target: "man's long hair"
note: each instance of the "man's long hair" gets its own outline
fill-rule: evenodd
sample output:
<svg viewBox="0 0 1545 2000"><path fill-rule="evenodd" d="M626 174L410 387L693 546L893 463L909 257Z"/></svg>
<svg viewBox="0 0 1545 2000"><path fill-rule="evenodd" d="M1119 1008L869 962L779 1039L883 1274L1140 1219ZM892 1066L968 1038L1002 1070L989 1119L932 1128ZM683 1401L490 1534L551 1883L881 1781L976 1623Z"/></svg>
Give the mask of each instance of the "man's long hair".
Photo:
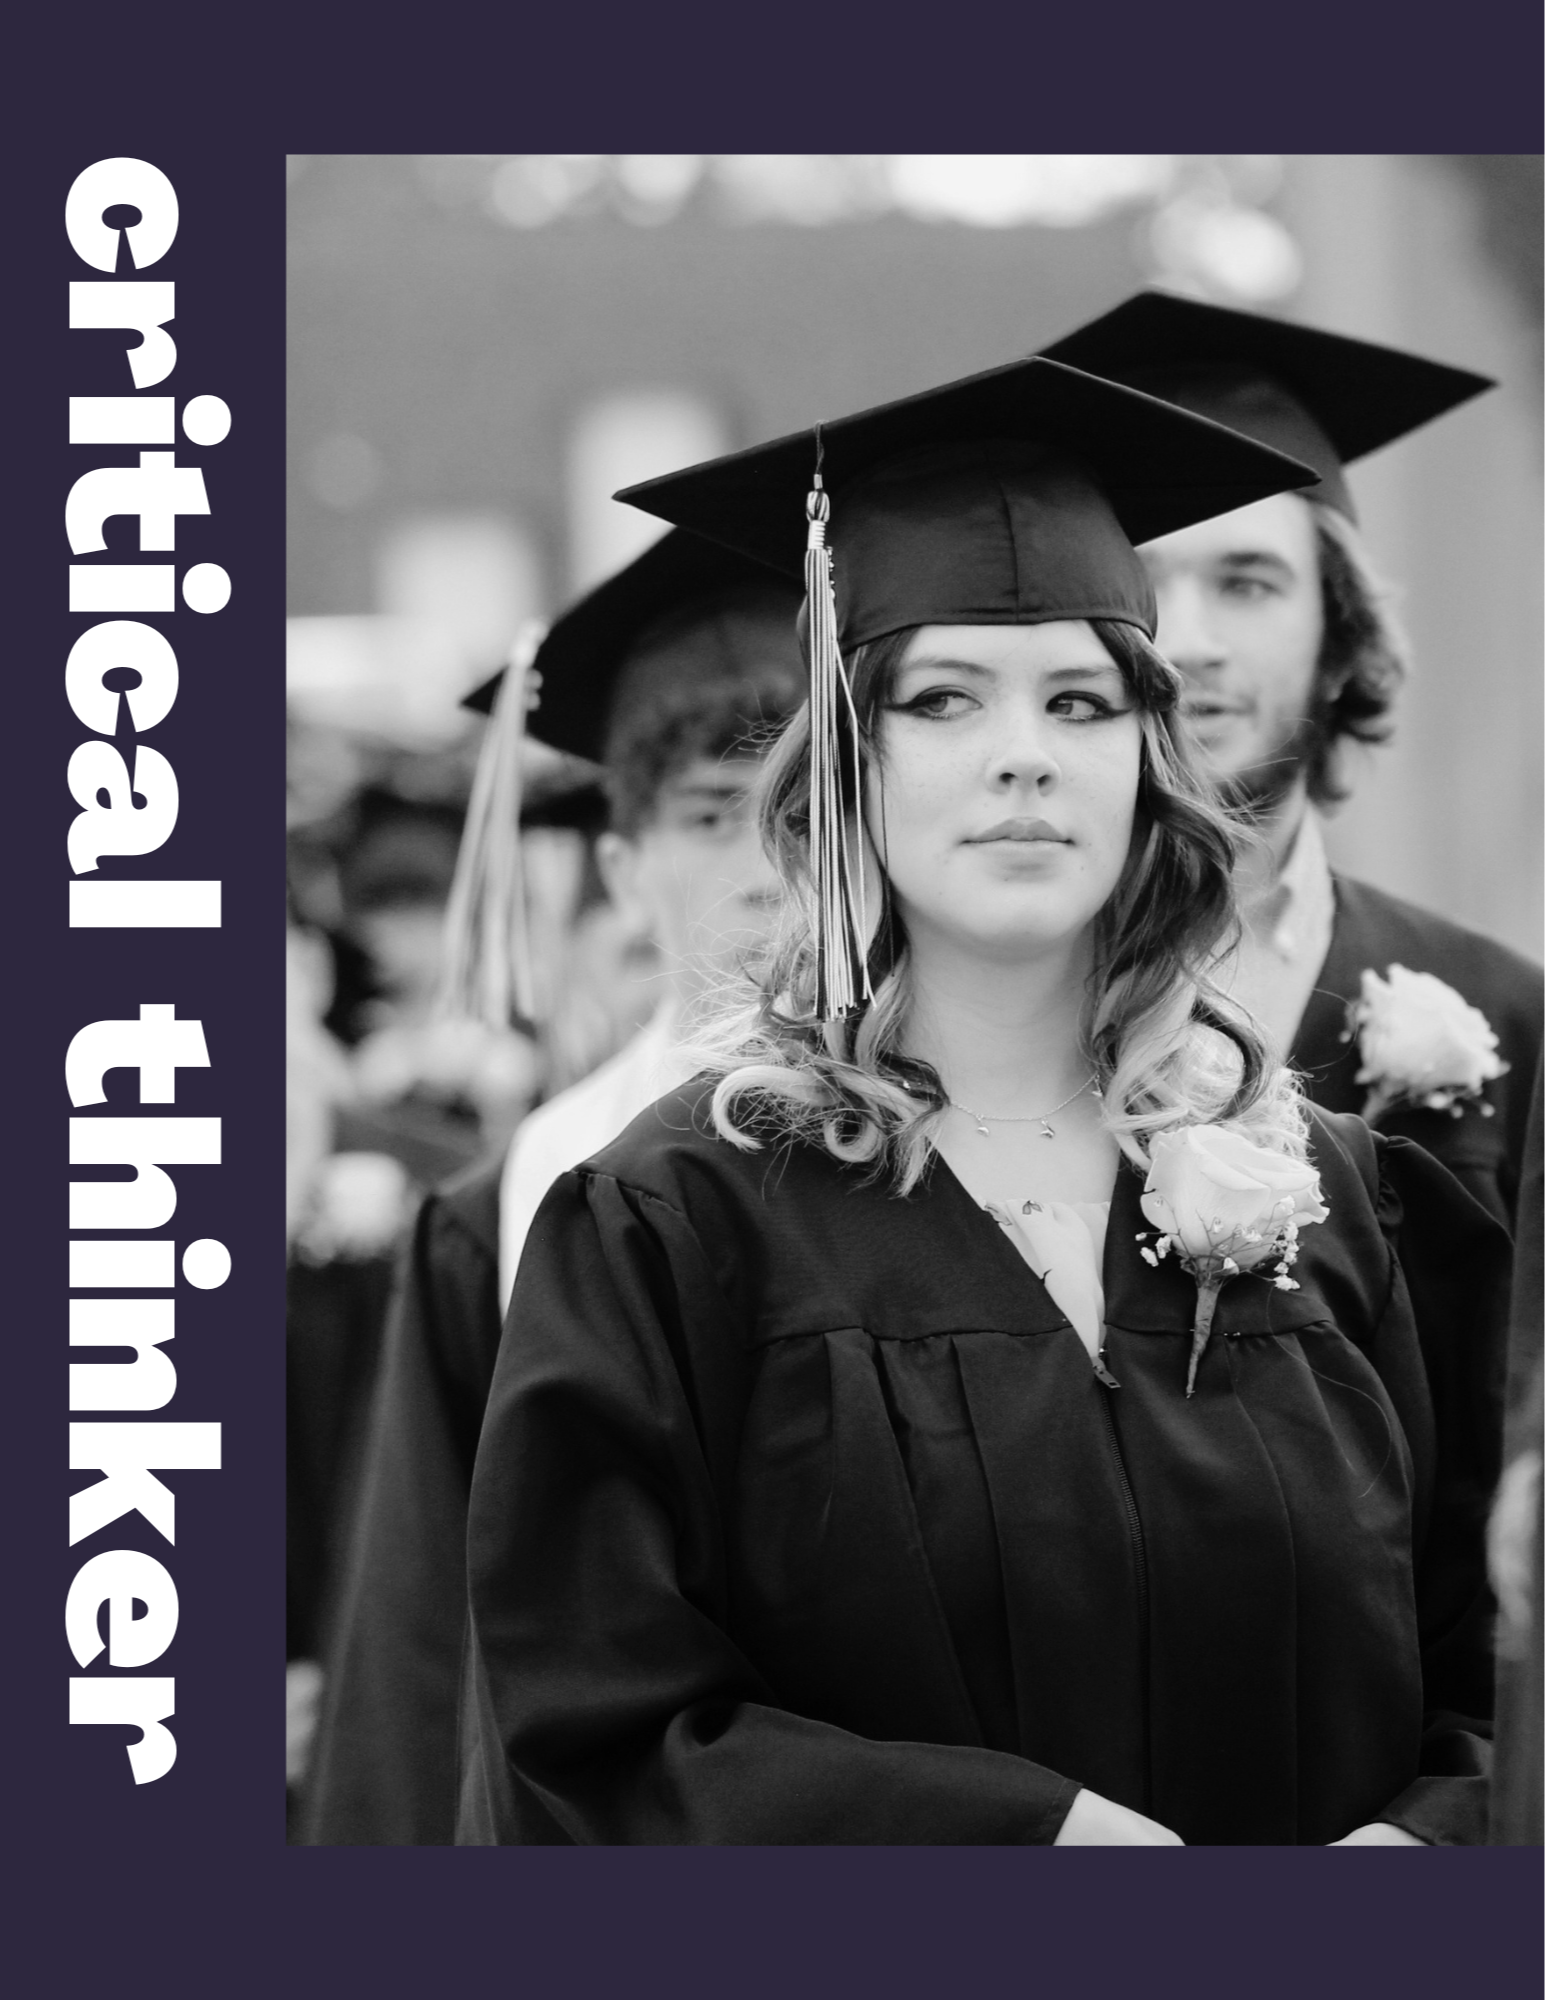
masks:
<svg viewBox="0 0 1545 2000"><path fill-rule="evenodd" d="M1393 612L1391 589L1374 573L1357 530L1339 511L1312 500L1308 502L1316 533L1324 623L1303 759L1310 799L1318 805L1335 806L1349 795L1337 748L1344 740L1372 746L1388 741L1394 731L1390 712L1410 667L1409 643Z"/></svg>

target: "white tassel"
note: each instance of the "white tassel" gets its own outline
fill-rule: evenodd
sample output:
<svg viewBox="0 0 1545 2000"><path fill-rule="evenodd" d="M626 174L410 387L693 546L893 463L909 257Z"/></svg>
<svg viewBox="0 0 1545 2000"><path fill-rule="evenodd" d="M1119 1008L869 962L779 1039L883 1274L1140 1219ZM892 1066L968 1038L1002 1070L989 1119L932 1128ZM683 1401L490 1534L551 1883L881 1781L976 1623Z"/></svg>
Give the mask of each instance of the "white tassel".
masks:
<svg viewBox="0 0 1545 2000"><path fill-rule="evenodd" d="M845 709L851 758L852 806L858 825L862 825L861 771L857 715L839 645L830 555L825 536L831 507L818 470L807 503L806 587L809 610L810 678L810 849L815 905L818 1016L824 1021L839 1020L872 996L867 964L868 923L862 858L855 859L842 793L842 714Z"/></svg>
<svg viewBox="0 0 1545 2000"><path fill-rule="evenodd" d="M537 1019L536 985L531 957L519 827L522 798L522 755L531 688L530 667L546 630L539 622L524 625L511 648L477 764L445 920L443 974L437 1009L442 1016L475 1020L502 1032L516 1020L529 1024Z"/></svg>

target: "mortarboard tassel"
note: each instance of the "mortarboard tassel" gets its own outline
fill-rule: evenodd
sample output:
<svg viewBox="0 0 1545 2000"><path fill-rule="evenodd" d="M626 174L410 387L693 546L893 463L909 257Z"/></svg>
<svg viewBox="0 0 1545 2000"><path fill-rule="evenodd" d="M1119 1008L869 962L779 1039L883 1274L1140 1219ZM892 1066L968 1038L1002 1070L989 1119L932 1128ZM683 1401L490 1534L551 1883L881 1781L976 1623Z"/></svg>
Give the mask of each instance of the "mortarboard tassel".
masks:
<svg viewBox="0 0 1545 2000"><path fill-rule="evenodd" d="M530 668L545 629L534 621L523 627L511 648L477 764L445 920L444 966L437 1011L453 1018L472 1019L498 1030L535 1021L537 1008L521 856L522 755L531 689Z"/></svg>
<svg viewBox="0 0 1545 2000"><path fill-rule="evenodd" d="M818 1018L838 1021L872 996L867 965L867 916L862 861L855 866L843 804L843 734L851 752L852 802L861 821L862 801L857 717L839 645L830 553L825 539L830 506L819 469L823 450L817 430L817 465L807 503L806 587L809 610L810 680L810 850L814 897Z"/></svg>

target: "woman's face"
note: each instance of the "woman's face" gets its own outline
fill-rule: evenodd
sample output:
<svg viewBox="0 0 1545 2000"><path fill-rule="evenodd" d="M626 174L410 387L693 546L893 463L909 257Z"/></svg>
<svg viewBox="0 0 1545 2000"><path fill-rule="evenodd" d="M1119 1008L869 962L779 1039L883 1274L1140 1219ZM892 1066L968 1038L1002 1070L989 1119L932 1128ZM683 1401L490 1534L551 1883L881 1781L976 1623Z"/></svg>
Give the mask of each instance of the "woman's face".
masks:
<svg viewBox="0 0 1545 2000"><path fill-rule="evenodd" d="M1065 621L1034 625L926 626L913 635L879 719L879 754L869 778L868 823L915 948L936 940L1005 962L1036 957L1083 934L1114 891L1128 855L1139 779L1141 735L1139 711L1120 672L1086 622Z"/></svg>

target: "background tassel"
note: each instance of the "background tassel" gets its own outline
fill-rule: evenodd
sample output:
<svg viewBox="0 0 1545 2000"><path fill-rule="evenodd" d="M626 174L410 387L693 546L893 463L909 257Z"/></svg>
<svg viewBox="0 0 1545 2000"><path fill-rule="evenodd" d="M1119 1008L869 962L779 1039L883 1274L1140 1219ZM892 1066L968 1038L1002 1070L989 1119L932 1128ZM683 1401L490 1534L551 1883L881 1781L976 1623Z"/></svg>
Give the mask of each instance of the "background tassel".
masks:
<svg viewBox="0 0 1545 2000"><path fill-rule="evenodd" d="M830 505L818 468L806 504L808 527L805 577L809 612L810 678L810 847L815 903L817 1013L823 1021L839 1020L872 996L867 965L867 915L861 855L855 858L844 808L844 733L847 743L852 804L861 818L861 772L857 718L840 649L826 529Z"/></svg>
<svg viewBox="0 0 1545 2000"><path fill-rule="evenodd" d="M437 1012L451 1018L475 1020L498 1031L534 1023L538 1012L521 855L522 756L531 690L531 665L545 630L535 621L523 627L512 646L479 756L445 919L443 972Z"/></svg>

